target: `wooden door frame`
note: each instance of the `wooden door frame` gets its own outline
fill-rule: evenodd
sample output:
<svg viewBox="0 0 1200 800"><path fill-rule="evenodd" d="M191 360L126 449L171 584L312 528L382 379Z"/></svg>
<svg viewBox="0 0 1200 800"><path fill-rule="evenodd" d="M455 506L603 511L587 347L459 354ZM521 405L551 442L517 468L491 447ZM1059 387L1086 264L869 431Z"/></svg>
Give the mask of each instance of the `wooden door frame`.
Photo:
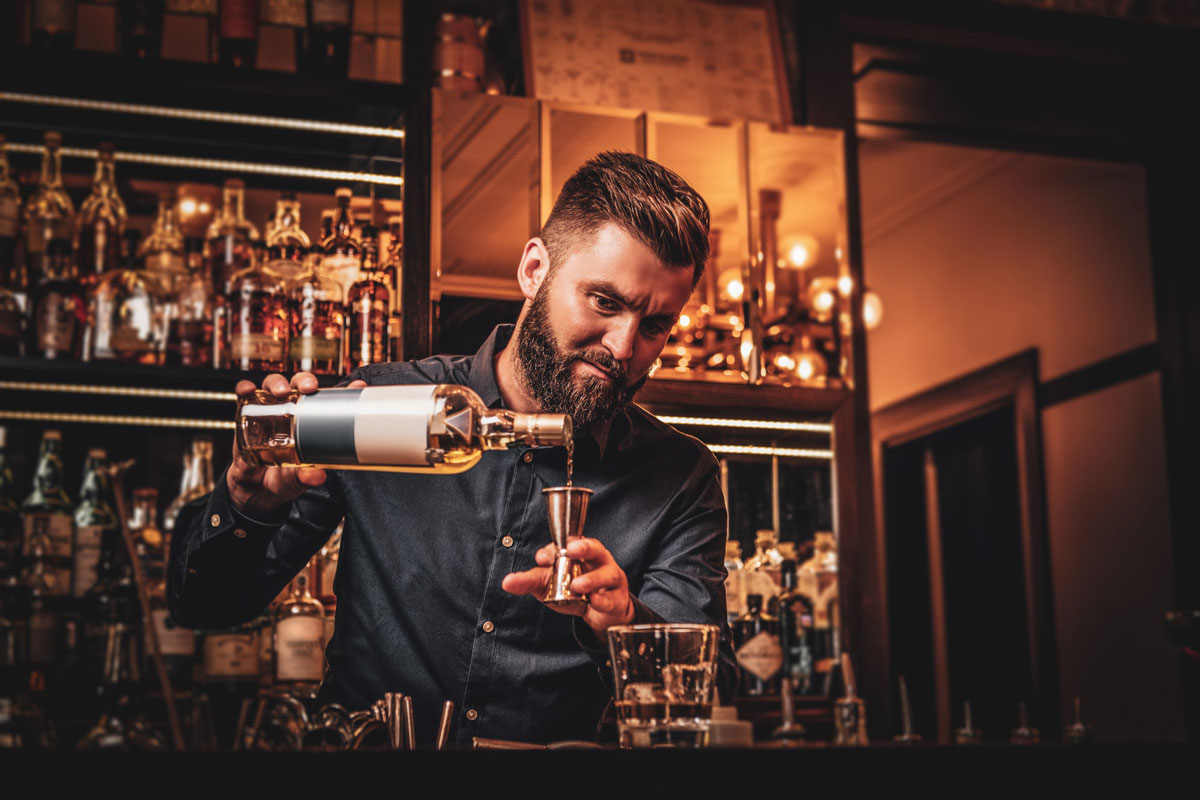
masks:
<svg viewBox="0 0 1200 800"><path fill-rule="evenodd" d="M872 414L872 457L875 487L876 547L880 597L887 598L886 489L883 468L884 449L916 440L1011 404L1014 410L1014 434L1017 448L1018 482L1027 628L1029 637L1030 667L1034 696L1030 698L1037 724L1044 730L1058 730L1060 718L1057 651L1054 627L1054 610L1048 541L1045 519L1045 497L1038 387L1038 350L1032 349L883 407ZM891 630L884 606L883 630ZM889 648L885 653L890 673L891 654ZM939 695L948 692L948 687L938 686Z"/></svg>

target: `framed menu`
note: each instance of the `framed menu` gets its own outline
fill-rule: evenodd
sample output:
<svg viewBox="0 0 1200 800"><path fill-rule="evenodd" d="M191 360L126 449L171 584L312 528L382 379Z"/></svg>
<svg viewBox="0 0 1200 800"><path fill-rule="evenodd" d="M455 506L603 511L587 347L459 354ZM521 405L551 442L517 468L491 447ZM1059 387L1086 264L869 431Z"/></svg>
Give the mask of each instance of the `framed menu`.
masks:
<svg viewBox="0 0 1200 800"><path fill-rule="evenodd" d="M773 0L655 0L520 0L526 84L532 97L572 103L693 114L714 118L759 120L788 125L792 118Z"/></svg>

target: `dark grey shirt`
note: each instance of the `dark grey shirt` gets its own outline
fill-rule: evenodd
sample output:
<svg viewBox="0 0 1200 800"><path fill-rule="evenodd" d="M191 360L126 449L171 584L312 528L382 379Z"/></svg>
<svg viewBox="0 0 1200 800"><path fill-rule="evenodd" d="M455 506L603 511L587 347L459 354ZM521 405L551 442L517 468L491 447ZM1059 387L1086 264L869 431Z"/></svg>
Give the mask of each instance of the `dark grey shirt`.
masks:
<svg viewBox="0 0 1200 800"><path fill-rule="evenodd" d="M521 446L486 453L473 470L450 476L330 470L326 484L309 491L273 520L253 520L232 509L223 475L212 495L190 505L178 520L170 555L169 596L173 614L181 624L209 629L237 624L256 617L324 544L344 515L345 523L334 589L337 596L335 631L326 651L328 668L321 699L363 710L389 690L414 696L418 739L432 741L444 699L457 704L451 740L468 746L473 736L539 742L592 738L613 689L606 648L579 619L555 613L530 596L514 596L500 589L505 574L534 567L534 551L551 541L541 489L565 484L565 449ZM727 700L736 673L726 620L723 559L727 520L716 459L702 443L658 421L638 406L616 417L603 437L581 437L575 450L574 483L593 490L584 533L607 546L628 576L638 622L707 622L721 626L722 642L718 684ZM499 326L475 355L368 366L350 375L371 385L455 383L471 387L490 408L502 406L492 358L512 336L512 326Z"/></svg>

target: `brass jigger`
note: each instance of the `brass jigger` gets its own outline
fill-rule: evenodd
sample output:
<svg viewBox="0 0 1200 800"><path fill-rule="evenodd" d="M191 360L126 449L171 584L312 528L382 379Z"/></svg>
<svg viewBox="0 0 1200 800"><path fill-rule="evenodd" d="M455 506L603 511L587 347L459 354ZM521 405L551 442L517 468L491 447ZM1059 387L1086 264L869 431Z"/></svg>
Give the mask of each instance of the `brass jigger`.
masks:
<svg viewBox="0 0 1200 800"><path fill-rule="evenodd" d="M552 538L557 550L552 568L552 576L543 603L570 611L582 610L587 604L587 598L571 591L569 587L573 579L583 573L580 564L567 556L566 549L569 539L582 536L588 504L593 490L572 486L547 488L542 491L548 502L548 515Z"/></svg>

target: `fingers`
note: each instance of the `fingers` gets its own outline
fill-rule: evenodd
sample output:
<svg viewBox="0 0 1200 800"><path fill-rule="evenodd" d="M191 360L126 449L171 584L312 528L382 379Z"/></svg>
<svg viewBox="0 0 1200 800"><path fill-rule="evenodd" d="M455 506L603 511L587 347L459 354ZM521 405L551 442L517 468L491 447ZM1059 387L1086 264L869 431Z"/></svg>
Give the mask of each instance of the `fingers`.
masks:
<svg viewBox="0 0 1200 800"><path fill-rule="evenodd" d="M360 388L365 387L368 385L363 379L357 379L348 384L347 388Z"/></svg>
<svg viewBox="0 0 1200 800"><path fill-rule="evenodd" d="M599 591L589 595L589 605L591 611L604 615L618 615L626 611L631 601L628 593L615 591Z"/></svg>
<svg viewBox="0 0 1200 800"><path fill-rule="evenodd" d="M570 587L571 591L580 594L588 594L602 590L618 590L623 588L626 584L625 574L617 564L612 563L589 571L574 579Z"/></svg>
<svg viewBox="0 0 1200 800"><path fill-rule="evenodd" d="M539 549L535 554L535 562L540 566L547 567L552 566L557 549L553 542Z"/></svg>
<svg viewBox="0 0 1200 800"><path fill-rule="evenodd" d="M282 374L274 373L267 376L263 381L262 388L276 398L282 400L287 398L291 392L291 386L287 380Z"/></svg>
<svg viewBox="0 0 1200 800"><path fill-rule="evenodd" d="M325 470L317 468L312 468L307 467L294 469L298 482L306 487L313 487L323 485L327 477Z"/></svg>
<svg viewBox="0 0 1200 800"><path fill-rule="evenodd" d="M240 397L247 396L253 394L258 388L252 381L246 380L240 380L235 387L235 393Z"/></svg>
<svg viewBox="0 0 1200 800"><path fill-rule="evenodd" d="M506 592L519 595L526 595L544 592L550 578L550 569L543 567L539 567L521 572L510 573L503 579L501 588Z"/></svg>
<svg viewBox="0 0 1200 800"><path fill-rule="evenodd" d="M298 372L292 378L290 384L291 388L299 391L304 394L312 393L318 390L319 386L317 378L310 372Z"/></svg>
<svg viewBox="0 0 1200 800"><path fill-rule="evenodd" d="M594 568L609 564L615 564L615 559L603 544L594 538L580 537L568 541L567 552L571 558L584 563Z"/></svg>

